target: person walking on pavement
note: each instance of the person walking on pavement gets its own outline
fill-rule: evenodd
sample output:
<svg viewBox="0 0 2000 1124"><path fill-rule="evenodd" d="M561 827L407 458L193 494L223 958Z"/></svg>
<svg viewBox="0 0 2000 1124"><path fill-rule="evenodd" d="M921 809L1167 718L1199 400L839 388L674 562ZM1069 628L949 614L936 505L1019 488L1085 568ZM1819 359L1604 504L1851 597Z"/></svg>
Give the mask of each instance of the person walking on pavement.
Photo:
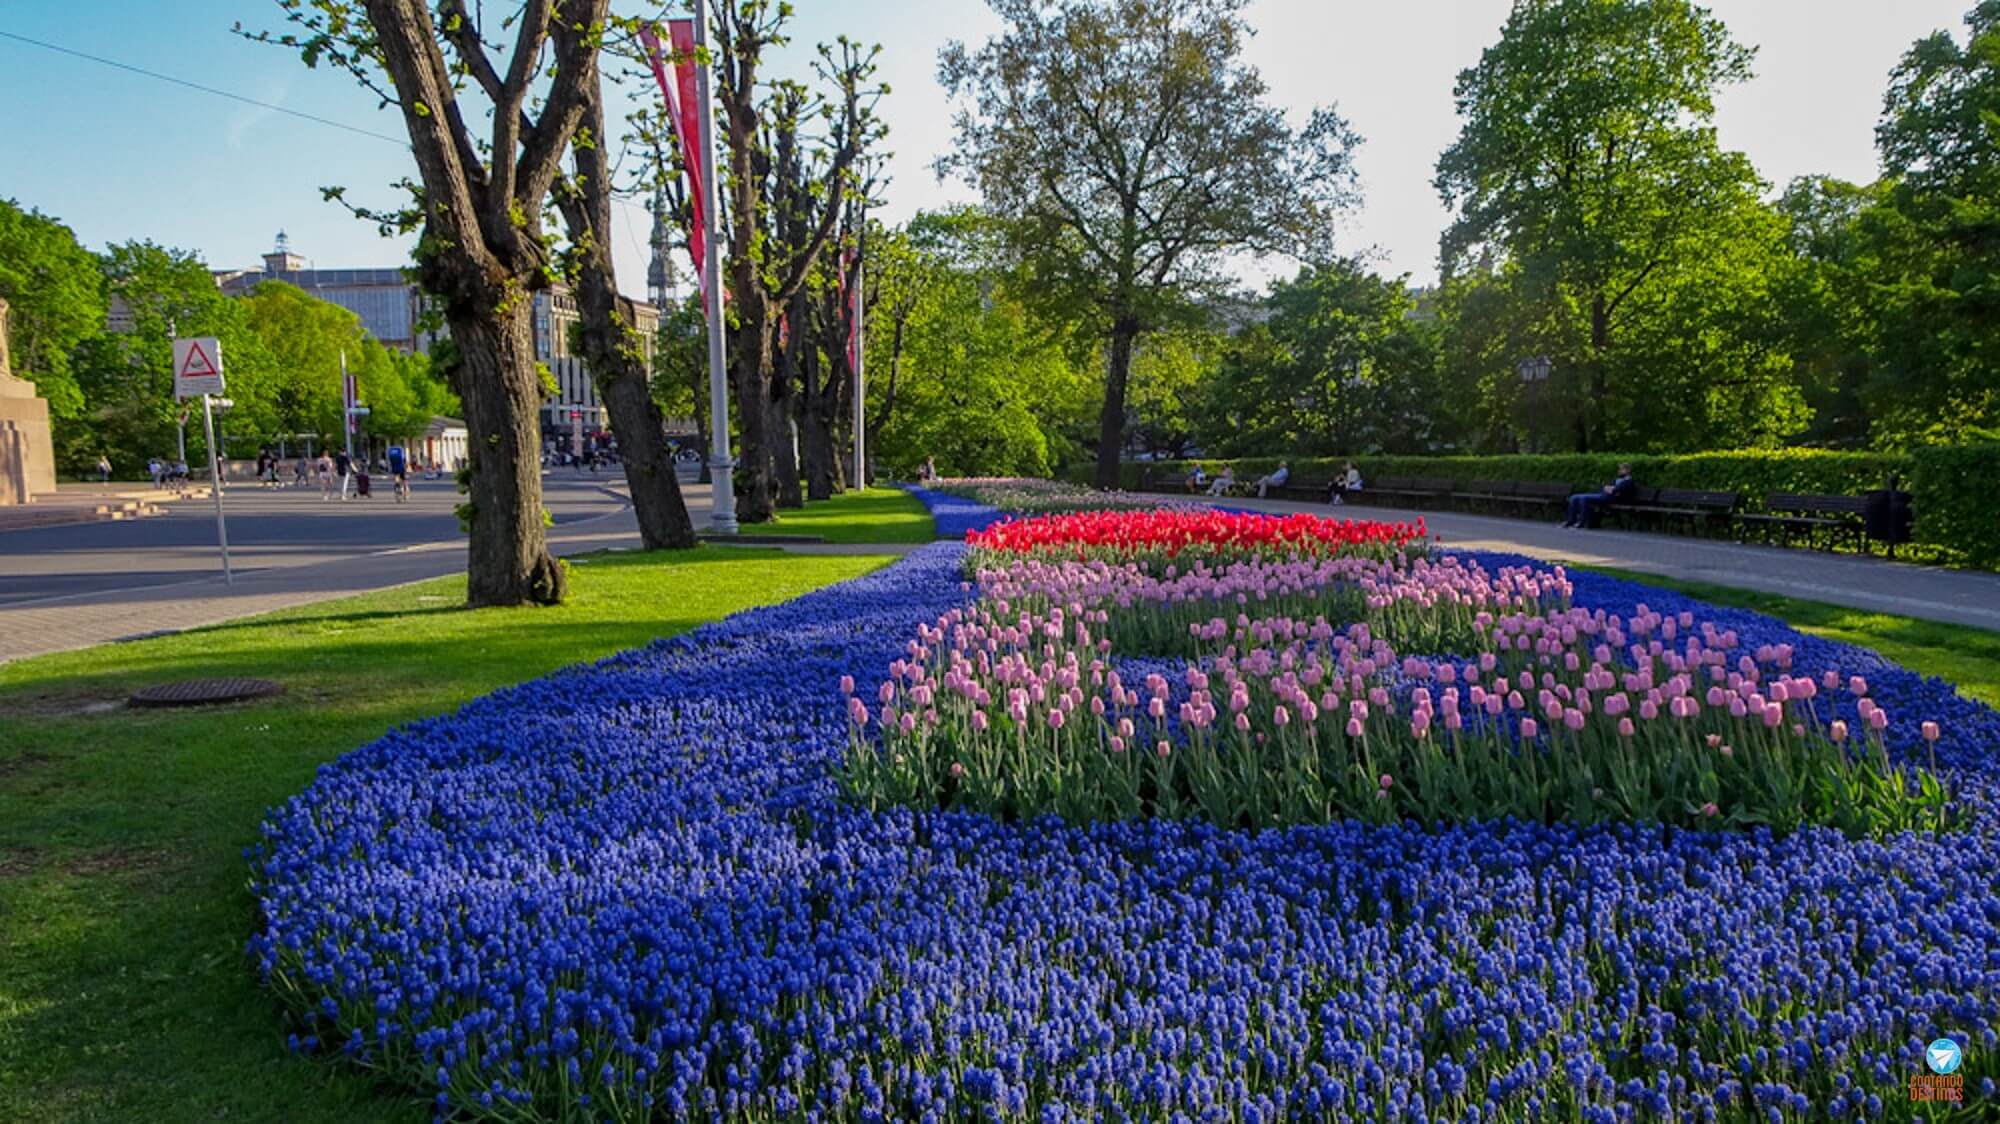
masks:
<svg viewBox="0 0 2000 1124"><path fill-rule="evenodd" d="M302 453L296 460L294 474L294 486L302 487L307 484L310 472L307 456Z"/></svg>
<svg viewBox="0 0 2000 1124"><path fill-rule="evenodd" d="M109 484L112 468L108 456L101 454L97 462L97 469L101 483Z"/></svg>
<svg viewBox="0 0 2000 1124"><path fill-rule="evenodd" d="M316 469L322 493L323 502L331 499L335 466L331 457L323 451L316 461Z"/></svg>
<svg viewBox="0 0 2000 1124"><path fill-rule="evenodd" d="M340 499L345 503L349 498L353 467L352 459L344 448L335 455L334 462L335 472L339 479Z"/></svg>

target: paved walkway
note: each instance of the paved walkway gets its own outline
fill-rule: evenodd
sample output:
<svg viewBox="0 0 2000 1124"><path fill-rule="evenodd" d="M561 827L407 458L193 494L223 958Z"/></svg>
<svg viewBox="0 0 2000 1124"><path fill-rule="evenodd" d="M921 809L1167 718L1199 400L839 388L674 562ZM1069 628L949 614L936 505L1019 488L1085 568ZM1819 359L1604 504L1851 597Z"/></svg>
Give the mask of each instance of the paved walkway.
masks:
<svg viewBox="0 0 2000 1124"><path fill-rule="evenodd" d="M1299 511L1381 519L1423 519L1446 546L1510 552L1553 561L1599 565L1756 590L1954 624L2000 630L2000 574L1947 570L1866 558L1618 531L1569 531L1548 523L1448 513L1429 513L1355 505L1346 509L1281 501L1229 500L1231 506L1278 512ZM261 613L463 572L464 539L454 538L345 557L338 565L275 566L239 574L233 587L212 576L0 603L0 663L24 657L204 626ZM551 531L551 547L558 555L637 547L637 533L629 507L559 525ZM912 545L798 544L781 549L814 554L903 554ZM707 486L685 485L691 515L701 526L710 511Z"/></svg>
<svg viewBox="0 0 2000 1124"><path fill-rule="evenodd" d="M342 556L332 563L266 564L261 568L238 571L233 586L216 574L176 581L149 574L146 583L0 602L0 663L32 656L201 627L272 611L459 573L465 568L465 539L456 535L448 539ZM640 542L629 505L607 513L560 523L549 531L552 552L565 556L605 549L634 549ZM903 554L914 545L790 544L781 549L814 554ZM683 482L687 502L697 526L705 525L711 505L708 486ZM201 565L212 566L213 547L204 548ZM0 577L4 577L9 559L0 556Z"/></svg>
<svg viewBox="0 0 2000 1124"><path fill-rule="evenodd" d="M1613 567L1691 581L1700 581L1952 624L2000 630L2000 574L1921 566L1875 558L1616 530L1566 530L1555 523L1441 512L1423 512L1362 505L1336 506L1270 500L1230 499L1228 506L1276 512L1308 511L1316 514L1390 520L1425 519L1429 530L1446 545L1469 549L1511 552L1545 560Z"/></svg>

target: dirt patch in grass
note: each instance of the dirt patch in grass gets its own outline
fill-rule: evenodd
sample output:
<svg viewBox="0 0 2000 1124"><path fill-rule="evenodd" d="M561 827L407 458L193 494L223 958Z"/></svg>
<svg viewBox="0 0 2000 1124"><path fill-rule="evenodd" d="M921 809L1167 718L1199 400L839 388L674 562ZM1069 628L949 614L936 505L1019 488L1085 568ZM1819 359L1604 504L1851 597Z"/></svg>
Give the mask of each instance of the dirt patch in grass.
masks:
<svg viewBox="0 0 2000 1124"><path fill-rule="evenodd" d="M175 859L174 853L165 849L138 847L109 847L62 853L31 847L0 849L0 878L19 878L50 870L76 877L115 877L155 873L168 867Z"/></svg>
<svg viewBox="0 0 2000 1124"><path fill-rule="evenodd" d="M14 757L0 759L0 781L5 781L11 777L31 770L55 760L47 755L33 752L27 752Z"/></svg>
<svg viewBox="0 0 2000 1124"><path fill-rule="evenodd" d="M78 717L121 710L126 706L127 692L108 693L102 686L85 689L19 693L0 699L0 717ZM5 764L0 762L0 775L4 775Z"/></svg>

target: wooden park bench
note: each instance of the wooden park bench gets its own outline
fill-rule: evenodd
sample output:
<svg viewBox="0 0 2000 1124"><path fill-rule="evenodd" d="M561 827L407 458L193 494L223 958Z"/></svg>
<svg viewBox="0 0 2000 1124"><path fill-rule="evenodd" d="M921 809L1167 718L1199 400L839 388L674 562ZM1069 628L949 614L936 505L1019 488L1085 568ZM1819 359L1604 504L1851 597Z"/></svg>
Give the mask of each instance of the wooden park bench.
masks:
<svg viewBox="0 0 2000 1124"><path fill-rule="evenodd" d="M1579 490L1567 483L1536 481L1512 481L1489 485L1481 485L1466 496L1486 509L1510 516L1537 518L1562 514L1569 495Z"/></svg>
<svg viewBox="0 0 2000 1124"><path fill-rule="evenodd" d="M1326 502L1332 482L1331 478L1310 478L1293 475L1285 484L1274 486L1268 492L1268 497L1303 502ZM1250 482L1253 495L1255 480Z"/></svg>
<svg viewBox="0 0 2000 1124"><path fill-rule="evenodd" d="M1863 515L1867 500L1861 496L1780 493L1772 492L1764 497L1764 512L1739 514L1738 522L1746 538L1752 530L1759 531L1766 542L1776 536L1788 546L1795 534L1803 533L1809 546L1820 536L1825 549L1833 549L1844 536L1852 535L1855 545L1865 551L1867 542Z"/></svg>
<svg viewBox="0 0 2000 1124"><path fill-rule="evenodd" d="M1433 478L1380 477L1372 481L1365 481L1363 489L1348 496L1349 502L1374 503L1391 506L1406 505L1420 508L1432 503L1440 503L1452 492L1452 481Z"/></svg>
<svg viewBox="0 0 2000 1124"><path fill-rule="evenodd" d="M1722 529L1729 525L1742 500L1741 493L1703 490L1637 487L1629 499L1603 507L1603 513L1625 521L1664 526L1670 530L1684 526L1692 533Z"/></svg>
<svg viewBox="0 0 2000 1124"><path fill-rule="evenodd" d="M1450 501L1455 504L1481 510L1495 510L1504 508L1516 494L1519 483L1514 481L1495 481L1475 480L1456 484L1449 496Z"/></svg>

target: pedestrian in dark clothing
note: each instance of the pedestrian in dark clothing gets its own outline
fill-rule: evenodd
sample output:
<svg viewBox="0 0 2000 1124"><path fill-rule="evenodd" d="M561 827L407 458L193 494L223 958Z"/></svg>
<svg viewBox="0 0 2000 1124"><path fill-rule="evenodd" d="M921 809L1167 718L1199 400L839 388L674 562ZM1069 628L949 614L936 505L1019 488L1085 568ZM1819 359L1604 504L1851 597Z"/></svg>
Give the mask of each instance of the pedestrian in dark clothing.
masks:
<svg viewBox="0 0 2000 1124"><path fill-rule="evenodd" d="M1602 507L1628 499L1636 487L1630 463L1620 463L1615 479L1595 493L1579 493L1568 497L1567 516L1562 526L1583 529L1596 527Z"/></svg>
<svg viewBox="0 0 2000 1124"><path fill-rule="evenodd" d="M352 458L344 449L335 454L335 473L339 479L340 497L345 502L349 497L349 492L353 467Z"/></svg>

